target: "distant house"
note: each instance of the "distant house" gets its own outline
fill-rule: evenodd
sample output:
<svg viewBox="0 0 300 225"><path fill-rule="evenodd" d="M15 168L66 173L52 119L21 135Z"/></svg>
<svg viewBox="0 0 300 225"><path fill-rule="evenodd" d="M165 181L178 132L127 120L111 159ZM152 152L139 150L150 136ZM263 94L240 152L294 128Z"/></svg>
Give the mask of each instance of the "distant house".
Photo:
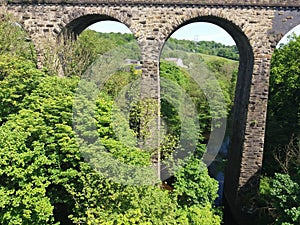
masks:
<svg viewBox="0 0 300 225"><path fill-rule="evenodd" d="M185 64L184 66L183 60L180 58L165 58L166 61L174 62L177 66L184 68L188 68Z"/></svg>
<svg viewBox="0 0 300 225"><path fill-rule="evenodd" d="M125 64L130 65L140 65L141 63L141 61L133 59L125 59Z"/></svg>
<svg viewBox="0 0 300 225"><path fill-rule="evenodd" d="M138 60L132 59L125 59L124 61L127 66L129 66L131 67L127 67L126 70L127 71L129 72L132 67L137 71L142 69L142 62Z"/></svg>

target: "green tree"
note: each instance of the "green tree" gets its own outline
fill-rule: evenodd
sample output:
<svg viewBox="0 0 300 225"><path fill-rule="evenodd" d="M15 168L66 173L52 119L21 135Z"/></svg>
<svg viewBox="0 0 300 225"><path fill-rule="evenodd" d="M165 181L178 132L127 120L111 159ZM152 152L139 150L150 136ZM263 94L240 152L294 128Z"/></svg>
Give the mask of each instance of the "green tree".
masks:
<svg viewBox="0 0 300 225"><path fill-rule="evenodd" d="M84 162L71 126L72 121L72 103L73 94L78 82L77 78L44 77L36 89L23 100L23 105L21 110L0 127L1 138L0 147L1 162L0 166L1 186L1 208L0 212L1 224L53 224L66 221L70 222L92 224L98 223L109 224L113 222L117 224L176 224L180 221L190 221L182 224L187 224L191 221L197 221L197 216L211 212L208 205L189 208L180 207L172 195L156 186L128 186L115 183L95 172L88 164ZM111 130L111 100L107 97L99 97L96 121L98 121L98 131L100 136L107 137L105 141L115 143L116 149L109 144L105 144L112 154L126 162L130 162L134 164L141 164L140 159L149 162L149 158L140 153L135 156L127 153L132 152L132 148L122 147L122 143L118 144L114 134ZM62 219L58 209L67 210L72 209ZM219 221L212 211L212 221ZM201 224L200 221L193 224ZM210 223L206 224L218 224L214 222Z"/></svg>
<svg viewBox="0 0 300 225"><path fill-rule="evenodd" d="M56 43L54 48L52 43L44 43L45 47L44 54L44 60L43 64L50 74L56 74L70 77L71 76L82 76L93 62L94 63L99 57L105 58L109 61L114 59L111 57L116 55L116 51L121 55L126 55L126 57L130 59L141 60L141 53L137 42L134 38L132 34L121 34L109 33L111 34L101 33L87 29L78 36L76 40L69 38L63 37Z"/></svg>
<svg viewBox="0 0 300 225"><path fill-rule="evenodd" d="M174 175L176 181L174 185L175 192L178 196L179 203L183 206L200 205L202 206L211 205L217 196L218 185L217 181L210 177L208 173L207 169L204 163L199 159L193 156L187 161L186 165L182 166L178 168Z"/></svg>
<svg viewBox="0 0 300 225"><path fill-rule="evenodd" d="M280 47L281 48L275 50L272 60L272 64L270 78L270 85L268 107L266 132L265 155L265 162L266 162L273 159L273 154L283 154L285 148L289 143L292 137L299 138L300 132L300 64L300 60L297 53L300 51L300 37L292 36L289 43ZM266 167L265 168L267 173L278 172L283 172L271 166L271 168L265 163Z"/></svg>
<svg viewBox="0 0 300 225"><path fill-rule="evenodd" d="M300 93L300 60L297 54L300 49L300 36L292 36L289 43L275 50L272 60L272 65L270 79L270 100L268 104L269 128L269 136L276 136L276 138L272 140L273 145L277 145L279 144L284 145L288 144L292 134L298 135L299 131Z"/></svg>
<svg viewBox="0 0 300 225"><path fill-rule="evenodd" d="M300 37L293 34L290 38L290 42L275 50L272 60L270 79L269 100L268 105L266 135L264 158L264 165L263 169L267 176L263 180L261 187L262 206L273 209L269 220L275 222L275 224L299 224L300 219L299 194L299 182L300 184L299 174L300 130L300 119L299 115L300 109L300 61L298 55L300 48Z"/></svg>
<svg viewBox="0 0 300 225"><path fill-rule="evenodd" d="M274 179L271 184L271 189L270 193L273 198L273 204L277 212L277 216L275 224L294 225L300 224L300 177L298 172L298 176L291 177L287 174L275 174Z"/></svg>
<svg viewBox="0 0 300 225"><path fill-rule="evenodd" d="M4 55L0 55L0 125L7 121L9 115L17 113L22 107L22 103L23 99L27 96L37 87L40 82L40 79L46 75L36 68L35 64L31 61L23 58L19 58L15 56Z"/></svg>
<svg viewBox="0 0 300 225"><path fill-rule="evenodd" d="M53 191L53 187L59 187L67 181L70 182L76 177L76 169L79 163L82 159L78 150L71 127L72 92L77 81L72 80L60 79L56 77L44 77L39 85L30 95L26 96L22 103L22 109L16 114L11 116L7 122L0 127L1 136L2 138L0 143L1 155L0 176L4 179L1 179L1 197L2 203L0 216L2 224L46 224L55 222L53 213L59 204L63 204L66 207L72 207L72 198L67 195L61 195L59 190Z"/></svg>
<svg viewBox="0 0 300 225"><path fill-rule="evenodd" d="M7 54L16 57L16 56L24 58L36 62L36 56L33 44L32 43L29 36L25 31L18 21L11 15L5 14L7 13L3 13L1 14L0 23L0 55Z"/></svg>

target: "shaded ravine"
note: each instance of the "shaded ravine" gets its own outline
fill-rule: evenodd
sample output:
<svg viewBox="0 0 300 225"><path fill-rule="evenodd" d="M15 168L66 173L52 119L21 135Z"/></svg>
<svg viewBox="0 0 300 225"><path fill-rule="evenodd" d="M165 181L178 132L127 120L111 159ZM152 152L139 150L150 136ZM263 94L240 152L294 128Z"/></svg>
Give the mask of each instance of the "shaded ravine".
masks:
<svg viewBox="0 0 300 225"><path fill-rule="evenodd" d="M230 138L227 134L227 136L225 136L218 154L213 162L208 168L209 173L211 177L217 180L219 185L218 192L218 197L215 201L215 206L220 207L222 208L223 214L223 220L222 225L238 225L235 221L233 216L229 205L224 197L224 189L225 169L227 160L227 156L229 147Z"/></svg>

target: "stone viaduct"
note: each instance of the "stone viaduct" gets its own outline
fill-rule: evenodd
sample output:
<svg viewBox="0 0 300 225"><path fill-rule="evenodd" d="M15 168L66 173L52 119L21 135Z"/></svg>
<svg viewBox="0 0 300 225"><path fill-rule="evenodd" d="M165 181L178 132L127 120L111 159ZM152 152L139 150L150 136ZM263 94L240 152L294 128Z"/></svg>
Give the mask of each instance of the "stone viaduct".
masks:
<svg viewBox="0 0 300 225"><path fill-rule="evenodd" d="M143 76L153 81L154 87L159 81L159 64L160 54L165 42L176 30L185 25L194 22L209 22L217 25L224 29L232 36L236 43L240 54L240 60L235 99L233 132L229 154L227 170L225 176L225 196L233 214L240 225L249 224L249 216L255 218L255 202L248 202L254 200L258 189L259 181L259 175L262 165L268 93L270 63L273 51L279 40L291 29L300 23L300 0L294 0L190 0L10 0L1 4L2 8L17 17L30 36L38 51L43 40L56 39L60 33L67 31L76 35L93 23L105 20L119 21L127 26L132 32L140 45L143 61ZM250 224L256 224L252 218Z"/></svg>

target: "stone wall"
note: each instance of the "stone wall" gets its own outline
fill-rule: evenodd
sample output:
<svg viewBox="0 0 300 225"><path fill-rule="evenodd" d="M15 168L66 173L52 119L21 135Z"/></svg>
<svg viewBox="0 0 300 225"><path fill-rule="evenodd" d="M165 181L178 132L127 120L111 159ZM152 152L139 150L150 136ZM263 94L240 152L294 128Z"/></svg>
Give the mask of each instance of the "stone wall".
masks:
<svg viewBox="0 0 300 225"><path fill-rule="evenodd" d="M109 5L118 4L145 4L149 5L156 4L165 5L169 4L174 5L203 5L226 6L269 6L300 7L300 2L297 0L242 0L244 1L238 0L228 0L224 1L216 0L6 0L7 2L12 3L30 3L37 4L37 3L44 4L62 4L60 3L67 4L111 4Z"/></svg>
<svg viewBox="0 0 300 225"><path fill-rule="evenodd" d="M92 2L88 0L82 1L63 1L67 4L58 4L62 1L29 1L33 3L50 2L54 4L21 4L25 1L13 0L6 7L7 11L17 16L33 40L38 50L42 51L43 42L51 40L54 45L59 34L66 32L78 34L89 25L96 22L109 19L118 21L126 25L132 32L136 38L141 48L143 60L143 76L149 85L147 90L144 94L152 98L159 97L159 65L160 55L163 45L173 32L182 26L196 21L211 22L225 29L235 40L240 53L240 64L235 99L233 132L228 160L228 164L225 179L225 195L237 217L242 222L242 216L251 206L243 200L248 193L256 194L259 182L259 174L262 164L269 80L270 63L273 51L280 38L294 26L300 23L299 9L300 1L294 0L252 0L244 1L234 0L224 1L221 5L219 0L196 1L174 0L138 2L134 0L128 1L94 1L98 4L83 4ZM71 4L77 2L82 4Z"/></svg>

